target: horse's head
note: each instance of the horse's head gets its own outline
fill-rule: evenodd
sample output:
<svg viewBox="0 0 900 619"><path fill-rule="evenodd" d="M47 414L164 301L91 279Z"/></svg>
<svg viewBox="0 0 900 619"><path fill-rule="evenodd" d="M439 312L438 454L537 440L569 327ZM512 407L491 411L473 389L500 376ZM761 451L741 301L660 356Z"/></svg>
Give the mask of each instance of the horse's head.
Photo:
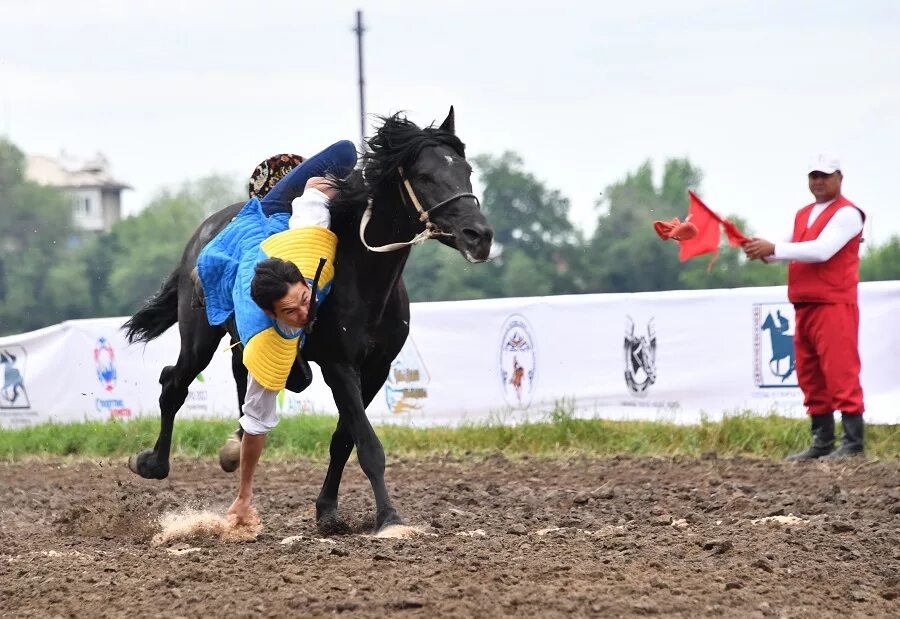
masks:
<svg viewBox="0 0 900 619"><path fill-rule="evenodd" d="M461 141L456 140L423 148L403 174L410 185L406 189L407 197L415 196L433 224L443 235L437 237L442 243L456 249L470 262L480 262L487 259L490 251L494 232L481 211L478 199L474 196L471 181L472 168L466 159ZM454 111L452 106L448 115L437 130L455 138L455 126ZM461 148L455 148L457 142Z"/></svg>
<svg viewBox="0 0 900 619"><path fill-rule="evenodd" d="M421 129L400 115L385 118L382 126L369 142L372 152L366 155L366 180L371 183L375 176L378 183L395 183L409 212L410 219L420 228L425 225L445 245L455 248L470 262L480 262L488 259L494 233L480 209L479 201L472 191L471 177L472 169L465 157L464 145L455 134L454 110L451 106L449 114L440 126Z"/></svg>

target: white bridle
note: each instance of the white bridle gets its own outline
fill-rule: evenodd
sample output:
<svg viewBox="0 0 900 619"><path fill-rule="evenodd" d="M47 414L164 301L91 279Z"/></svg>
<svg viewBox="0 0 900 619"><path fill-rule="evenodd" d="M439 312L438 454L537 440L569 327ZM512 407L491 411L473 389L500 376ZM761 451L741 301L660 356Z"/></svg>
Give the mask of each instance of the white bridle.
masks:
<svg viewBox="0 0 900 619"><path fill-rule="evenodd" d="M429 212L463 197L470 197L474 199L480 208L480 203L476 195L472 193L459 193L427 209L423 208L409 180L405 176L401 166L398 171L410 200L419 214L419 221L423 222L425 226L424 230L417 234L409 241L392 243L375 247L370 246L365 239L365 230L371 218L373 209L373 198L369 197L367 207L361 219L359 234L361 242L368 250L381 253L395 251L408 246L420 244L429 239L438 236L455 236L452 234L440 231L429 218ZM401 188L401 195L405 201L404 193Z"/></svg>

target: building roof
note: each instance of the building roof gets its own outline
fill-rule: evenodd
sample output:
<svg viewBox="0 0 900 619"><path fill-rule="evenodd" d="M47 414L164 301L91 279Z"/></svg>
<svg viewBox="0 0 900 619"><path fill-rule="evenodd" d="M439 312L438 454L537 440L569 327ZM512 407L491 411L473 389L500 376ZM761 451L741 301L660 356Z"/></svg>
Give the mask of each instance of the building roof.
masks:
<svg viewBox="0 0 900 619"><path fill-rule="evenodd" d="M63 153L59 159L38 155L27 155L26 177L30 180L41 184L63 188L96 187L107 189L131 189L130 186L114 178L109 171L109 164L105 157L99 153L93 158L86 161L79 161L72 158Z"/></svg>

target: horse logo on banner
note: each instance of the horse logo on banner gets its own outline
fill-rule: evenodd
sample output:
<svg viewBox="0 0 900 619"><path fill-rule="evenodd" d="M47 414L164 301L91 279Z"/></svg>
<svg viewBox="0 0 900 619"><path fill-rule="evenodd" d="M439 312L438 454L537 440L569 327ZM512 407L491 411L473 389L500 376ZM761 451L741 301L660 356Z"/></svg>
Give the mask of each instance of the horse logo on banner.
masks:
<svg viewBox="0 0 900 619"><path fill-rule="evenodd" d="M756 386L763 388L797 387L793 333L794 315L792 305L785 303L772 303L770 304L756 304L754 308L754 345Z"/></svg>
<svg viewBox="0 0 900 619"><path fill-rule="evenodd" d="M787 380L795 370L795 357L793 341L793 336L786 333L790 327L790 321L781 314L777 309L775 317L769 312L760 329L769 331L772 354L769 360L769 368L771 373L783 382Z"/></svg>
<svg viewBox="0 0 900 619"><path fill-rule="evenodd" d="M657 381L656 357L657 342L653 317L647 322L647 335L635 335L635 325L631 317L627 315L624 342L625 370L624 375L626 384L633 395L639 396L645 395L649 387Z"/></svg>
<svg viewBox="0 0 900 619"><path fill-rule="evenodd" d="M3 385L0 391L0 408L29 408L30 404L28 398L23 376L18 363L19 358L10 349L2 349L0 353L0 363L3 369ZM19 356L24 354L23 348Z"/></svg>

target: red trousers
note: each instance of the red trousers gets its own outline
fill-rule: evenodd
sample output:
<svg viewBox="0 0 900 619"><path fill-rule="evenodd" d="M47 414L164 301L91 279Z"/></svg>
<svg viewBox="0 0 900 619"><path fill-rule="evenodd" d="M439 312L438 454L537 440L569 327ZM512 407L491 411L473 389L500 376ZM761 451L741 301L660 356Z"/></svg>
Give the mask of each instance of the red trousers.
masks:
<svg viewBox="0 0 900 619"><path fill-rule="evenodd" d="M796 324L794 341L798 382L804 396L804 403L810 415L831 414L835 411L860 414L864 413L863 394L859 378L861 366L858 348L859 310L857 304L800 303L795 305Z"/></svg>

